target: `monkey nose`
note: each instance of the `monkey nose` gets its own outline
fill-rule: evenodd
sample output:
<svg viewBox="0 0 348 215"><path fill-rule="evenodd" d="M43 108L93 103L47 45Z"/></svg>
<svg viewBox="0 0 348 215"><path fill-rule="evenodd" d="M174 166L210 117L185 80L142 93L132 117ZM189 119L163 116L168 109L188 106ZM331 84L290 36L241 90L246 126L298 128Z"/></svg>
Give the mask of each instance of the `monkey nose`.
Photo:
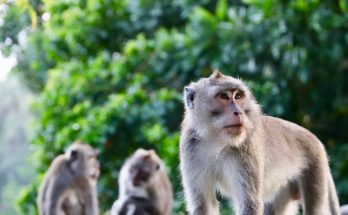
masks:
<svg viewBox="0 0 348 215"><path fill-rule="evenodd" d="M243 124L243 119L244 121L242 114L239 112L234 113L231 117L230 122L232 124Z"/></svg>

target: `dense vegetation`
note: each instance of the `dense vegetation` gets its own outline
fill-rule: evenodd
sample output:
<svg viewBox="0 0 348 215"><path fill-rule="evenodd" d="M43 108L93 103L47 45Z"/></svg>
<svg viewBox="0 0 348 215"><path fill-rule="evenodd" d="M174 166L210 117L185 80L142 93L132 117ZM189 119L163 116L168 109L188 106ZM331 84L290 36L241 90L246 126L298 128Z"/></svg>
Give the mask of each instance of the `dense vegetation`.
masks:
<svg viewBox="0 0 348 215"><path fill-rule="evenodd" d="M124 159L138 147L155 148L165 162L176 192L175 214L184 209L177 169L179 132L183 111L181 97L183 86L200 77L209 75L213 68L218 68L225 73L243 78L253 90L265 113L281 117L300 124L314 132L324 143L329 152L334 175L341 202L348 202L348 147L348 93L348 3L343 0L326 1L308 0L257 0L233 1L183 0L179 1L161 0L63 0L27 1L8 1L1 12L4 22L0 24L0 37L2 54L15 54L18 58L18 64L15 70L38 95L34 108L37 117L32 145L36 148L33 158L38 175L37 180L24 190L18 202L22 214L36 214L35 200L38 185L52 159L63 151L73 140L82 139L101 150L102 171L98 188L102 211L107 211L117 196L117 173Z"/></svg>

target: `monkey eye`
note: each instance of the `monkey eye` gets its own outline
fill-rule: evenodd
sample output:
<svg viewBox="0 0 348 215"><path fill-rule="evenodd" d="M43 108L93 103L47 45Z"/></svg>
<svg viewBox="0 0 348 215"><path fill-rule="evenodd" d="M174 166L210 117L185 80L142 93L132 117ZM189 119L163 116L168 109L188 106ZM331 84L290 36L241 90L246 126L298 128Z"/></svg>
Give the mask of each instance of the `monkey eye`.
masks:
<svg viewBox="0 0 348 215"><path fill-rule="evenodd" d="M237 92L235 95L234 99L238 100L242 98L243 96L244 95L240 92Z"/></svg>
<svg viewBox="0 0 348 215"><path fill-rule="evenodd" d="M229 100L231 98L229 94L230 93L224 92L220 94L219 97L221 99L225 100Z"/></svg>

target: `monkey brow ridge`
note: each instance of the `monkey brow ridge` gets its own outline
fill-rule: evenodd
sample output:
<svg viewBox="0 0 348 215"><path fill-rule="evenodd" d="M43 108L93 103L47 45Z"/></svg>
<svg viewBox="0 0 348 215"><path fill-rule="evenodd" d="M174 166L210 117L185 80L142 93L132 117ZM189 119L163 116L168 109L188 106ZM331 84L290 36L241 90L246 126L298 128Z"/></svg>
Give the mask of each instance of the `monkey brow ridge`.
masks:
<svg viewBox="0 0 348 215"><path fill-rule="evenodd" d="M240 86L240 85L232 83L226 83L222 84L213 84L210 86L216 88L213 90L213 94L215 94L230 90L233 91L239 90L243 92L244 94L245 89Z"/></svg>
<svg viewBox="0 0 348 215"><path fill-rule="evenodd" d="M226 81L227 82L216 80L210 80L209 83L212 86L219 87L221 89L239 89L244 90L244 89L241 85L240 83L234 83Z"/></svg>

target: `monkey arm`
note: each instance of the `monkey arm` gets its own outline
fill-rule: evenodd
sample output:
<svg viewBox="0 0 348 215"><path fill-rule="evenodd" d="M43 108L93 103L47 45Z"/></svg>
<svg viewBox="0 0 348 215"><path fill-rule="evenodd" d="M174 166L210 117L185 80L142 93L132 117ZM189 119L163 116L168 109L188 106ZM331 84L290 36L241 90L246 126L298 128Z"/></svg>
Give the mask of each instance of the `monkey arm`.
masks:
<svg viewBox="0 0 348 215"><path fill-rule="evenodd" d="M79 189L81 189L81 193L83 194L83 197L85 205L85 214L88 215L95 215L99 214L98 203L98 199L97 195L96 186L90 184L89 179L81 179L83 180L79 180Z"/></svg>
<svg viewBox="0 0 348 215"><path fill-rule="evenodd" d="M47 199L47 215L56 215L60 214L58 213L61 209L62 198L64 198L63 196L67 189L67 184L65 183L57 183L53 182L50 186L48 190Z"/></svg>
<svg viewBox="0 0 348 215"><path fill-rule="evenodd" d="M94 194L97 192L92 192L91 194L90 192L87 198L87 201L85 202L90 202L86 204L86 215L95 215L99 214L98 206L98 202L97 195Z"/></svg>
<svg viewBox="0 0 348 215"><path fill-rule="evenodd" d="M183 184L187 206L189 213L195 215L214 215L218 214L218 203L215 197L215 188L214 188L212 172L207 170L207 166L204 162L210 159L205 157L204 160L197 156L197 154L202 154L201 150L202 148L201 143L198 137L196 131L189 129L183 136L180 145L180 166Z"/></svg>
<svg viewBox="0 0 348 215"><path fill-rule="evenodd" d="M60 177L58 173L60 173L63 168L63 173L64 171L64 166L65 160L64 156L60 155L59 154L52 162L48 170L45 175L43 180L40 186L37 200L39 212L40 215L50 215L50 204L54 204L52 202L56 201L57 203L57 199L53 200L51 199L52 197L52 192L55 192L56 188L55 187L56 179Z"/></svg>
<svg viewBox="0 0 348 215"><path fill-rule="evenodd" d="M46 177L45 177L40 187L38 196L37 201L38 208L39 212L40 215L46 215L45 210L46 201L47 195L47 191L49 183L49 179Z"/></svg>
<svg viewBox="0 0 348 215"><path fill-rule="evenodd" d="M55 215L60 213L58 212L62 210L62 203L63 203L65 198L66 198L65 194L66 194L68 189L70 188L72 180L73 177L71 172L66 168L66 164L65 160L61 159L63 160L58 163L57 161L57 163L52 170L50 181L47 191L46 197L47 203L47 215ZM55 163L57 160L56 158Z"/></svg>
<svg viewBox="0 0 348 215"><path fill-rule="evenodd" d="M119 199L115 201L112 206L111 211L111 215L118 215L120 211L121 207L121 200Z"/></svg>
<svg viewBox="0 0 348 215"><path fill-rule="evenodd" d="M245 143L242 147L238 148L233 147L226 149L224 153L229 154L230 157L224 159L223 176L223 180L221 183L227 187L233 190L230 197L233 199L235 208L238 215L263 215L262 185L263 165L259 158L258 154L252 149L256 147L250 147L252 143ZM250 160L244 159L248 157L254 159Z"/></svg>
<svg viewBox="0 0 348 215"><path fill-rule="evenodd" d="M217 215L219 210L218 202L217 201L215 197L215 191L212 185L208 183L201 181L198 186L192 188L194 189L189 191L192 193L186 197L187 205L188 209L192 215Z"/></svg>

